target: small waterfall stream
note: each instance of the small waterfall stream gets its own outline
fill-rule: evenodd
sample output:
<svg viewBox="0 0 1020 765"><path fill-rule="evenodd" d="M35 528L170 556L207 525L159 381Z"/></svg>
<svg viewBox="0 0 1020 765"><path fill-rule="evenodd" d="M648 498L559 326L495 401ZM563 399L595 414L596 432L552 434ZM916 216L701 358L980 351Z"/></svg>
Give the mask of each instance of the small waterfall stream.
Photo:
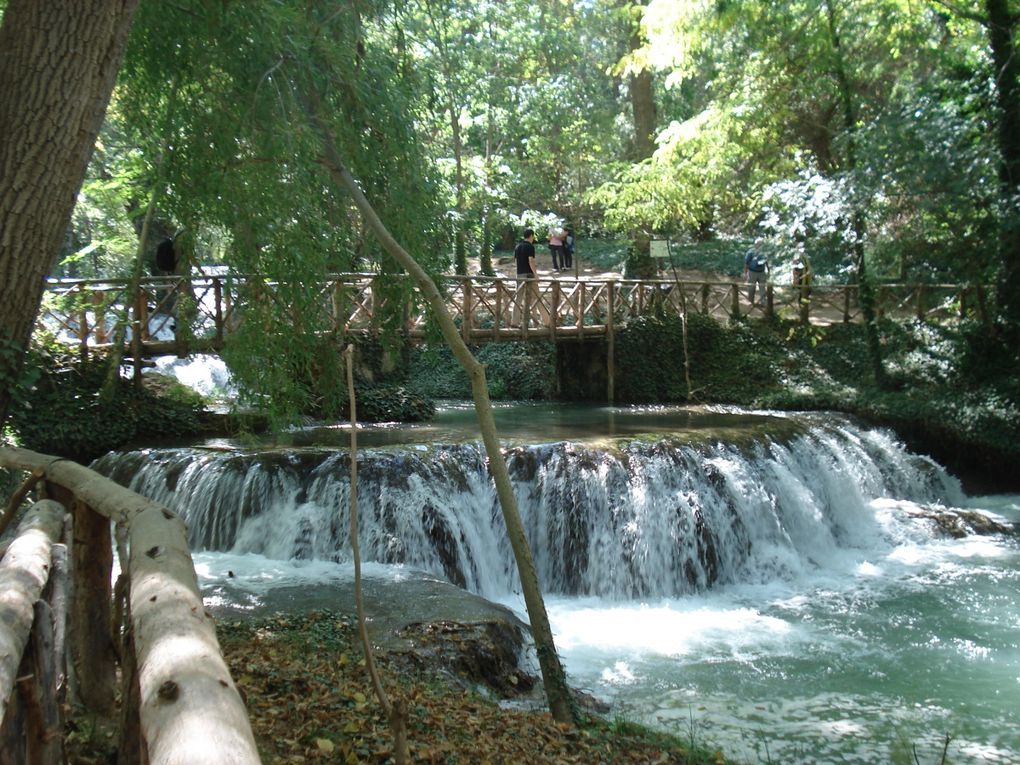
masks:
<svg viewBox="0 0 1020 765"><path fill-rule="evenodd" d="M943 503L960 498L959 485L931 461L908 453L886 433L859 428L844 419L830 419L779 439L755 435L739 445L665 437L615 440L601 445L570 441L509 448L508 464L543 587L550 593L627 599L688 594L719 584L767 580L821 564L843 548L870 547L907 530L883 523L868 502L878 496ZM259 553L274 559L347 560L350 454L345 450L296 449L283 452L227 453L188 448L107 454L94 465L97 470L180 513L189 525L193 549ZM498 597L516 590L517 574L480 443L367 449L359 452L359 501L362 554L369 561L403 564L447 577L451 582L488 597Z"/></svg>
<svg viewBox="0 0 1020 765"><path fill-rule="evenodd" d="M739 762L914 762L938 762L945 734L950 733L952 762L1020 763L1020 660L1016 640L1020 610L1020 543L1007 534L950 539L917 515L930 505L975 510L1019 522L1020 496L965 498L957 481L929 459L910 453L891 435L833 415L776 416L740 411L608 410L518 405L497 412L520 509L533 550L557 642L572 683L610 701L615 713L720 747ZM240 590L257 598L281 587L314 594L349 575L348 517L350 456L344 432L290 434L292 444L335 444L271 449L173 448L111 453L96 462L95 469L183 514L208 592ZM366 431L358 454L361 552L375 573L399 583L422 569L523 613L514 563L470 411L455 407L426 429Z"/></svg>

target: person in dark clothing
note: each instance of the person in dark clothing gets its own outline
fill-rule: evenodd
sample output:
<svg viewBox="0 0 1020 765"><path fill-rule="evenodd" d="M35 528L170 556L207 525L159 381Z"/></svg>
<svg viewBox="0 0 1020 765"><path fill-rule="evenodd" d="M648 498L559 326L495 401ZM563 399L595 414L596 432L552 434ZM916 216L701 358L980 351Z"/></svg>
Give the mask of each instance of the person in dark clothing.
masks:
<svg viewBox="0 0 1020 765"><path fill-rule="evenodd" d="M764 252L764 239L758 238L747 252L744 259L744 277L748 285L747 292L748 301L753 306L755 302L756 287L760 286L759 303L764 302L769 268L767 257Z"/></svg>
<svg viewBox="0 0 1020 765"><path fill-rule="evenodd" d="M514 302L512 317L512 325L519 326L522 313L524 308L522 304L526 301L532 307L539 303L539 297L536 280L537 276L536 255L534 243L534 231L530 228L524 230L522 239L518 243L514 252L516 264L517 284L516 300ZM540 304L538 309L543 310Z"/></svg>
<svg viewBox="0 0 1020 765"><path fill-rule="evenodd" d="M516 271L519 278L532 278L538 275L535 261L536 253L534 242L534 231L530 228L523 231L523 236L516 246L514 252L516 263Z"/></svg>
<svg viewBox="0 0 1020 765"><path fill-rule="evenodd" d="M572 230L566 228L563 243L563 265L565 269L569 269L573 267L573 255L575 247L575 238Z"/></svg>

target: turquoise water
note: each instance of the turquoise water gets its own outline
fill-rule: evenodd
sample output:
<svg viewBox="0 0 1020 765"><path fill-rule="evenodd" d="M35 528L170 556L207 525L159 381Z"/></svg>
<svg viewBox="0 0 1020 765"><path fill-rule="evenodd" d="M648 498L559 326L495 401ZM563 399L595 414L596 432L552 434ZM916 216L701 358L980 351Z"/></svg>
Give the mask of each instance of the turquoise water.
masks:
<svg viewBox="0 0 1020 765"><path fill-rule="evenodd" d="M549 595L546 603L570 681L609 702L612 715L655 725L749 763L939 763L948 739L946 763L1020 763L1020 543L1008 535L944 538L912 513L931 506L972 508L1020 523L1020 496L968 497L929 460L910 454L890 435L823 415L797 416L715 409L581 407L537 404L497 407L497 422L506 445L553 444L517 452L517 460L536 467L517 483L521 508L548 590L563 593L577 579L583 591L608 596ZM233 585L257 592L341 576L348 567L332 534L346 498L342 457L350 432L339 426L301 429L283 438L288 460L253 462L231 442L206 443L228 453L145 453L135 480L170 505L188 493L185 506L215 496L208 513L224 531L224 549L199 553L204 569L231 568ZM416 428L376 426L358 431L362 447L377 448L360 504L371 534L362 547L383 556L399 548L412 564L430 569L429 532L394 526L428 506L432 521L447 514L460 559L473 562L467 580L475 590L526 614L514 590L511 564L477 449L431 453L421 445L478 440L471 406L447 406L434 423ZM711 586L676 587L676 561L668 558L678 512L714 524L720 560L729 566ZM595 524L584 535L588 565L583 578L562 569L553 537L563 532L566 504ZM627 597L626 567L639 574L644 590L672 596ZM407 567L376 565L396 578L409 576ZM426 471L420 480L400 480L414 464ZM598 579L600 570L615 576L613 587ZM677 458L679 443L696 444Z"/></svg>
<svg viewBox="0 0 1020 765"><path fill-rule="evenodd" d="M556 598L548 607L572 680L611 700L613 713L661 727L688 738L718 746L743 762L865 763L912 762L915 747L920 763L939 763L948 734L948 763L1019 763L1020 749L1020 548L1014 539L976 537L862 550L793 579L727 587L689 598L624 605ZM1020 496L975 498L971 503L1020 521Z"/></svg>

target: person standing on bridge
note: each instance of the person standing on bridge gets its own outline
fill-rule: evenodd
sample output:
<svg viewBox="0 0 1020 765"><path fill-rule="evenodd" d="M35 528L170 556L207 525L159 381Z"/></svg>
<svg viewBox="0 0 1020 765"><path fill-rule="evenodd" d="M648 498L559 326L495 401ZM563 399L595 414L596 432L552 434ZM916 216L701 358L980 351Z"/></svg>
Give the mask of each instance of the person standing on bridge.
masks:
<svg viewBox="0 0 1020 765"><path fill-rule="evenodd" d="M515 247L514 254L516 265L517 287L513 309L512 326L520 326L522 311L527 315L538 301L536 253L534 243L535 235L533 229L528 228L524 230L522 238ZM526 307L522 306L523 301L527 303ZM526 320L530 320L530 316L526 316Z"/></svg>
<svg viewBox="0 0 1020 765"><path fill-rule="evenodd" d="M769 267L767 258L763 250L764 242L763 238L757 238L752 246L747 252L744 259L744 278L748 285L747 295L750 304L754 307L756 290L759 284L761 285L761 295L759 302L764 301Z"/></svg>
<svg viewBox="0 0 1020 765"><path fill-rule="evenodd" d="M551 255L553 270L558 272L565 267L564 240L566 233L558 224L550 230L548 244Z"/></svg>
<svg viewBox="0 0 1020 765"><path fill-rule="evenodd" d="M573 257L575 246L575 238L572 229L564 229L563 250L563 266L566 271L573 267Z"/></svg>

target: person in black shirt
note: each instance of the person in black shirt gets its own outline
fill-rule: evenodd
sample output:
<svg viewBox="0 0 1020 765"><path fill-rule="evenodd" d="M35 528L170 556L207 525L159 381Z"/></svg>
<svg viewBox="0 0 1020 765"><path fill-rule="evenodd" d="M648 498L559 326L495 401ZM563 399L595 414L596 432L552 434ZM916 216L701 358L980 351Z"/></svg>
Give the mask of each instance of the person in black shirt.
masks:
<svg viewBox="0 0 1020 765"><path fill-rule="evenodd" d="M516 263L517 285L517 296L513 307L512 326L519 326L524 300L533 308L537 303L541 311L537 283L533 280L537 279L536 253L534 243L534 231L530 228L524 230L522 238L515 247L514 254Z"/></svg>

